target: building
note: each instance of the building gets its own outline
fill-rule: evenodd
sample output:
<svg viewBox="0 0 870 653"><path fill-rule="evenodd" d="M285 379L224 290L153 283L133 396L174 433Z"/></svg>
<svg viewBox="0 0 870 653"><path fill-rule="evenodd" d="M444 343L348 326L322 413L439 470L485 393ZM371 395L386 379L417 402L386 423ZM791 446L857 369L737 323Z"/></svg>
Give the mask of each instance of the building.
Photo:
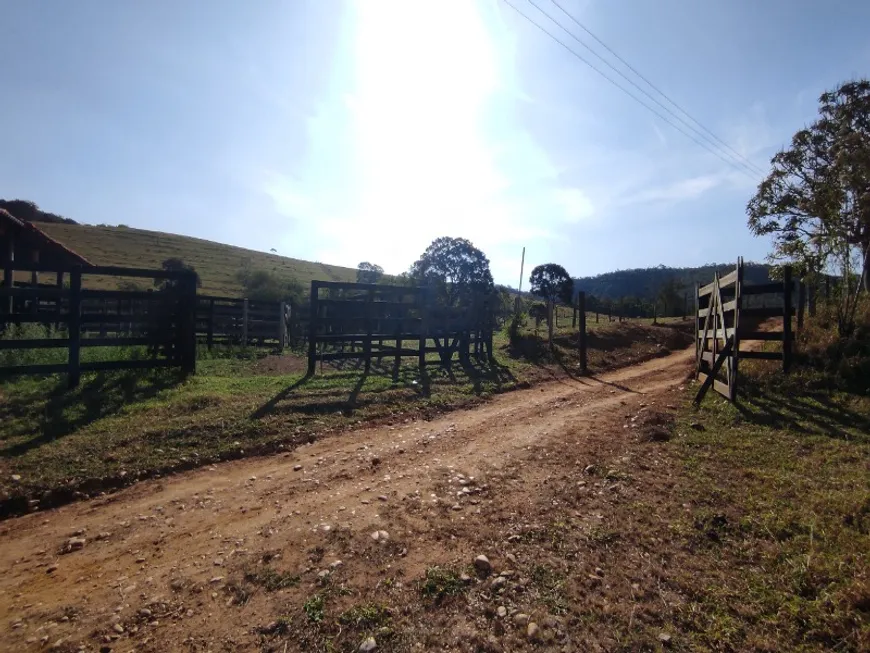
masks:
<svg viewBox="0 0 870 653"><path fill-rule="evenodd" d="M39 286L39 271L30 271L29 285L27 281L27 274L21 275L16 279L15 271L17 263L23 267L31 267L34 263L57 271L52 276L57 287L63 287L64 271L74 267L92 267L88 260L46 234L32 223L20 220L4 209L0 209L0 268L3 272L3 288L11 288L13 284ZM8 313L13 313L13 298L10 294L0 305Z"/></svg>

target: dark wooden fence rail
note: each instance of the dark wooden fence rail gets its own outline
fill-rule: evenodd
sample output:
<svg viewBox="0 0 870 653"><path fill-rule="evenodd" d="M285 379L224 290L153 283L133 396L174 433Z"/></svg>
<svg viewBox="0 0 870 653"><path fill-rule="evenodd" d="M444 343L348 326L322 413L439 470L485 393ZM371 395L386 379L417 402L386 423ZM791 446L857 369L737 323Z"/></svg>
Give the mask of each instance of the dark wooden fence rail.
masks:
<svg viewBox="0 0 870 653"><path fill-rule="evenodd" d="M402 357L417 357L420 368L433 364L449 366L454 353L465 362L471 355L492 357L493 317L493 299L480 297L464 308L452 308L435 305L427 288L357 283L312 281L308 314L308 374L314 374L317 360L325 361L362 359L366 370L370 369L372 359L393 358L394 375L398 374ZM429 353L438 353L438 360L426 360Z"/></svg>
<svg viewBox="0 0 870 653"><path fill-rule="evenodd" d="M0 366L0 377L27 374L67 373L70 387L77 387L82 371L168 367L177 366L187 373L195 372L196 350L195 326L196 278L192 272L135 269L105 266L59 269L54 265L16 263L16 270L57 273L59 279L68 274L69 286L0 287L0 299L11 298L13 302L0 302L8 310L0 314L0 327L7 332L14 325L41 324L53 330L54 337L38 338L0 338L0 350L67 349L67 363ZM96 290L87 288L82 279L90 276L110 276L164 281L164 287L157 291ZM82 362L80 349L92 347L132 347L146 347L148 358Z"/></svg>

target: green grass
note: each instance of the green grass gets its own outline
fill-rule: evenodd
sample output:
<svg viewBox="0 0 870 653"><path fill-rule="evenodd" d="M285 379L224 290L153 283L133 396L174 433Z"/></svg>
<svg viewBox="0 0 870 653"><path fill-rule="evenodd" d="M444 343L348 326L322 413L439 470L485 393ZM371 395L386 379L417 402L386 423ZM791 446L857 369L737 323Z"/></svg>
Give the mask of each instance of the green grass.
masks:
<svg viewBox="0 0 870 653"><path fill-rule="evenodd" d="M677 614L678 625L691 636L691 650L723 650L860 651L870 646L870 400L840 393L809 393L798 377L784 380L777 374L759 382L745 377L745 400L736 406L717 398L706 400L700 413L687 412L678 426L677 448L689 480L689 494L680 498L695 508L671 529L694 556L677 571L674 588L688 599Z"/></svg>
<svg viewBox="0 0 870 653"><path fill-rule="evenodd" d="M51 236L98 265L114 265L127 267L160 268L162 261L171 257L176 257L195 267L202 281L201 294L242 296L242 287L235 274L249 261L252 268L273 273L283 281L295 280L306 286L313 280L336 281L356 281L356 269L284 257L276 254L259 252L191 237L132 228L40 223L40 227ZM115 287L116 278L86 277L87 286L97 288Z"/></svg>
<svg viewBox="0 0 870 653"><path fill-rule="evenodd" d="M296 445L326 433L372 419L399 420L407 413L424 414L474 402L487 395L515 387L518 381L510 368L498 365L464 369L455 362L449 374L433 367L422 380L415 365L404 366L395 382L387 369L374 369L370 375L356 369L330 370L307 379L300 374L258 375L254 358L200 359L197 374L185 380L168 371L85 374L79 388L68 392L63 376L43 378L26 377L0 385L0 491L9 497L38 497L47 490L59 490L64 496L76 489L120 486L142 477ZM19 481L10 480L13 473L22 477Z"/></svg>

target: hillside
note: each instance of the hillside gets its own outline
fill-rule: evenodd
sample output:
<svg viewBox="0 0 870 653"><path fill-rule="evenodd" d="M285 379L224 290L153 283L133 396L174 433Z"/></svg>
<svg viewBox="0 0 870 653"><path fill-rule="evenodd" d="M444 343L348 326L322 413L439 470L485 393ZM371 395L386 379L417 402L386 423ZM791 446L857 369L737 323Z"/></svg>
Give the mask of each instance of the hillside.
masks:
<svg viewBox="0 0 870 653"><path fill-rule="evenodd" d="M356 269L300 260L191 237L126 227L93 226L52 223L40 223L41 229L96 264L148 268L159 268L164 259L176 257L195 267L202 281L201 293L206 294L236 296L242 296L242 287L236 275L245 264L256 270L266 270L287 281L295 279L306 286L312 280L341 281L356 281Z"/></svg>
<svg viewBox="0 0 870 653"><path fill-rule="evenodd" d="M581 291L600 299L617 300L628 297L649 301L655 300L664 285L673 281L681 293L685 291L691 292L696 282L706 284L712 281L715 272L726 273L734 270L736 263L728 263L691 267L675 268L663 266L622 270L602 274L595 276L575 279L575 291ZM769 282L769 267L758 263L745 262L744 267L745 282L754 284Z"/></svg>

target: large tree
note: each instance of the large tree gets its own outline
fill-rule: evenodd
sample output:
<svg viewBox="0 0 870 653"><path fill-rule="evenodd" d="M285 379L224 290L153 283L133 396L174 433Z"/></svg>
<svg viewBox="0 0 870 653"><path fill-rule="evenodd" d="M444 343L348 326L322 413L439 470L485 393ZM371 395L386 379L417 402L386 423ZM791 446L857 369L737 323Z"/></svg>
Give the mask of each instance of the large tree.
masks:
<svg viewBox="0 0 870 653"><path fill-rule="evenodd" d="M559 301L565 304L571 304L572 300L574 283L567 271L560 265L551 263L537 266L532 270L529 281L532 294L547 300L548 304L552 305Z"/></svg>
<svg viewBox="0 0 870 653"><path fill-rule="evenodd" d="M434 287L440 301L449 306L469 305L474 294L492 293L494 286L488 258L467 239L443 237L434 240L410 269L409 276L418 283L423 283Z"/></svg>
<svg viewBox="0 0 870 653"><path fill-rule="evenodd" d="M357 267L357 283L376 283L383 277L384 271L381 266L367 262L360 262Z"/></svg>
<svg viewBox="0 0 870 653"><path fill-rule="evenodd" d="M560 265L551 263L537 266L532 270L529 281L531 293L546 300L549 342L552 349L553 343L553 333L555 325L554 308L557 301L567 304L571 304L572 300L574 283L567 271Z"/></svg>
<svg viewBox="0 0 870 653"><path fill-rule="evenodd" d="M870 245L870 80L859 80L845 83L835 90L821 94L818 120L795 134L790 147L779 152L773 158L771 171L748 204L749 227L756 236L773 236L774 250L771 259L796 263L805 273L834 271L843 276L847 286L854 272L860 272L864 289L870 291L870 261L867 256Z"/></svg>

